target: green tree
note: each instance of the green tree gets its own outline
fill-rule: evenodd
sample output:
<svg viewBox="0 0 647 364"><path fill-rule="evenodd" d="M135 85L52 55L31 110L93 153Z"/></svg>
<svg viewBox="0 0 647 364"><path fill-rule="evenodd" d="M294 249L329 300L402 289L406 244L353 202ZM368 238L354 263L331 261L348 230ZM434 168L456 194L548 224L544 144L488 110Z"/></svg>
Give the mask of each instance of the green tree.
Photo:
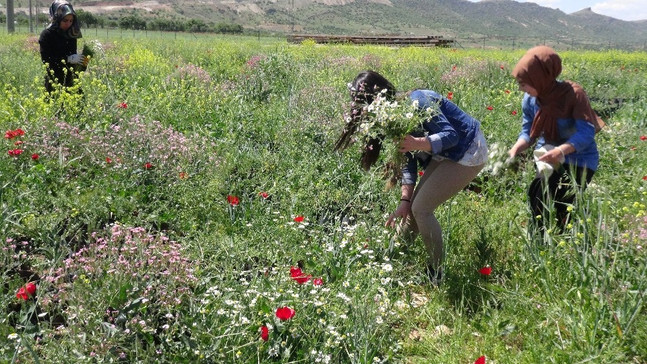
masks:
<svg viewBox="0 0 647 364"><path fill-rule="evenodd" d="M146 29L146 22L143 18L138 15L133 14L123 17L119 20L119 27L123 29L127 29L142 30Z"/></svg>
<svg viewBox="0 0 647 364"><path fill-rule="evenodd" d="M80 9L76 11L77 17L79 21L83 27L88 27L95 26L99 24L99 19L95 15L90 12Z"/></svg>
<svg viewBox="0 0 647 364"><path fill-rule="evenodd" d="M205 32L209 29L208 28L207 24L203 21L198 19L190 19L186 24L186 29L191 32Z"/></svg>

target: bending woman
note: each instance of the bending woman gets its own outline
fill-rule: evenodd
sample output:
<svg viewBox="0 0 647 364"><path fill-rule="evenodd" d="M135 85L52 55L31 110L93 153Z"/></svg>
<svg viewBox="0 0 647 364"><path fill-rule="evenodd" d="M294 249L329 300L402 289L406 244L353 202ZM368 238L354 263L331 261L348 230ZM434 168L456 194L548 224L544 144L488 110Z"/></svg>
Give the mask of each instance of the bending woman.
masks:
<svg viewBox="0 0 647 364"><path fill-rule="evenodd" d="M416 90L409 93L409 100L421 110L435 109L434 115L422 124L423 134L407 134L399 143L399 151L405 154L407 163L402 170L400 205L387 219L386 226L395 227L397 219L401 219L400 225L421 236L428 254L427 271L432 281L440 280L442 263L444 256L444 247L441 227L435 215L436 208L466 187L479 173L487 161L488 152L486 142L478 121L447 99L432 90ZM381 91L389 99L395 99L396 91L392 84L380 74L373 71L366 71L359 74L350 85L352 101L351 119L336 144L335 149L343 149L350 143L352 134L356 131L362 118L369 117L365 107L372 103ZM362 158L362 166L367 169L376 162L380 152L382 139L367 139ZM419 168L425 172L417 182Z"/></svg>

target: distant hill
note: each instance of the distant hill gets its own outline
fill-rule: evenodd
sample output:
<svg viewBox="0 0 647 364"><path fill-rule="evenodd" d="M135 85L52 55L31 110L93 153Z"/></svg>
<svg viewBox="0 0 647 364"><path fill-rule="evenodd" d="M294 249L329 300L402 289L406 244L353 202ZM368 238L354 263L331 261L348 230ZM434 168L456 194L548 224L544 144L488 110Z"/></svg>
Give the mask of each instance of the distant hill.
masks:
<svg viewBox="0 0 647 364"><path fill-rule="evenodd" d="M117 17L127 14L136 14L145 18L159 17L183 19L199 19L208 23L228 22L242 25L245 29L276 33L285 33L375 35L437 35L476 42L480 39L497 39L508 42L542 42L569 44L611 44L617 47L647 49L647 21L624 21L594 13L589 8L570 14L529 2L521 3L511 0L491 0L474 3L466 0L183 0L105 1L78 0L72 2L76 8L104 16ZM50 2L38 2L45 10Z"/></svg>

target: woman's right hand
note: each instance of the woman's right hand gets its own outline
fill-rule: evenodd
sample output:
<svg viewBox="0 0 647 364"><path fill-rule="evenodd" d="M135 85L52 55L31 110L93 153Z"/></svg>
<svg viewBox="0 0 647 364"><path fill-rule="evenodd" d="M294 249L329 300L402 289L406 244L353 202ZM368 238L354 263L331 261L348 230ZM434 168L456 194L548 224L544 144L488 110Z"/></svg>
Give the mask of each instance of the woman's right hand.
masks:
<svg viewBox="0 0 647 364"><path fill-rule="evenodd" d="M531 145L525 139L519 138L515 144L508 152L510 159L514 158L520 153L527 149Z"/></svg>
<svg viewBox="0 0 647 364"><path fill-rule="evenodd" d="M399 152L405 153L416 150L431 152L431 145L427 138L423 137L415 137L411 135L407 135L400 141L399 148Z"/></svg>
<svg viewBox="0 0 647 364"><path fill-rule="evenodd" d="M401 217L400 227L406 224L408 218L411 213L411 202L407 201L401 201L397 209L391 214L389 216L385 224L386 228L387 227L395 228L396 224L396 219Z"/></svg>

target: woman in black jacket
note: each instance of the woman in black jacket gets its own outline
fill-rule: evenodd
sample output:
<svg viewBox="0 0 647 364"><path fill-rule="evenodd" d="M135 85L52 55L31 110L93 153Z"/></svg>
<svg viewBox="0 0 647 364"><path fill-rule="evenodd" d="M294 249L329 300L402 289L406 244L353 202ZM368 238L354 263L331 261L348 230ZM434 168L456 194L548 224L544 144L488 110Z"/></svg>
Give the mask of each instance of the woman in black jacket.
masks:
<svg viewBox="0 0 647 364"><path fill-rule="evenodd" d="M47 66L47 73L45 77L45 88L50 93L55 89L54 84L58 84L68 87L73 85L76 78L75 69L85 69L88 59L81 54L77 53L77 39L82 37L78 19L71 4L63 0L55 0L51 5L49 11L51 22L49 26L41 32L39 39L40 51L42 62Z"/></svg>

